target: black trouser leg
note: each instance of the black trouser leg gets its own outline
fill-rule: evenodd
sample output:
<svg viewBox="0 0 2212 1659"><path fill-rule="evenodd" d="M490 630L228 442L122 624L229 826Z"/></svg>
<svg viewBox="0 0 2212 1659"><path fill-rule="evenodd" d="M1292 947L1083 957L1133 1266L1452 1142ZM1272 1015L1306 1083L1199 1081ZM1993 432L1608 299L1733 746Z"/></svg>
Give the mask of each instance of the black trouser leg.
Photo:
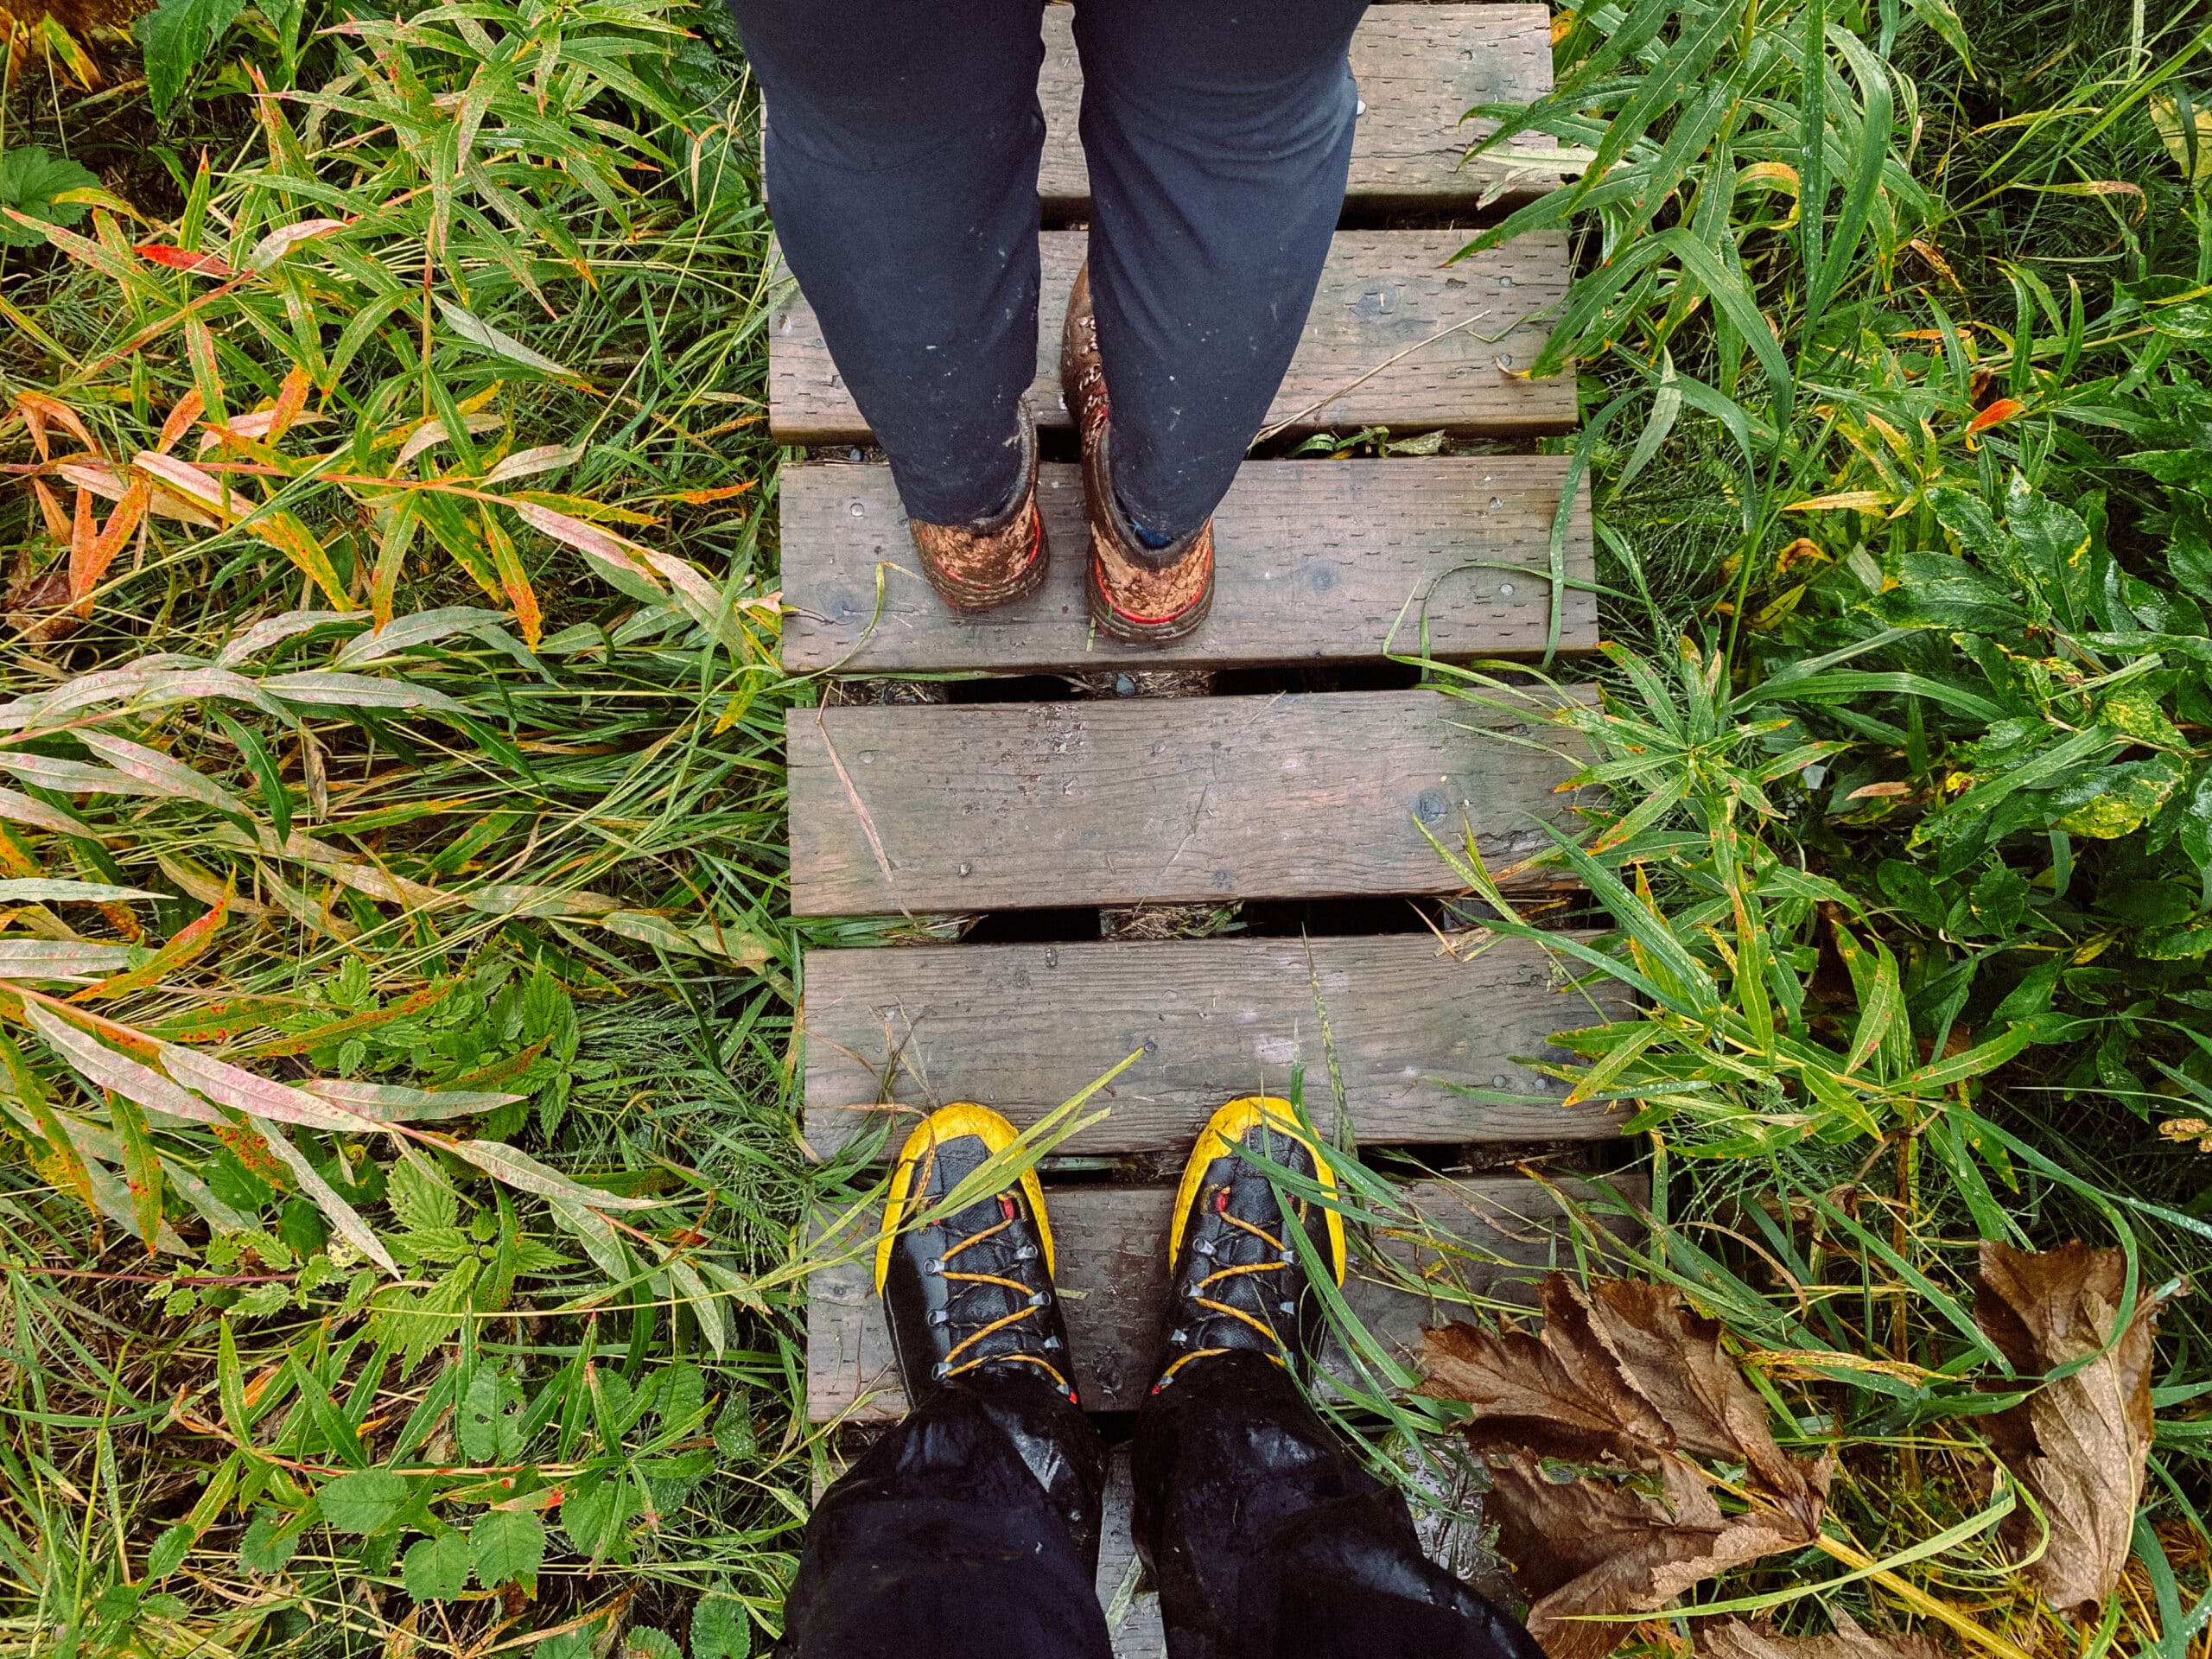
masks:
<svg viewBox="0 0 2212 1659"><path fill-rule="evenodd" d="M1543 1659L1522 1627L1424 1556L1402 1496L1367 1473L1313 1412L1286 1371L1257 1353L1237 1353L1193 1363L1142 1407L1135 1461L1135 1534L1157 1586L1172 1659Z"/></svg>
<svg viewBox="0 0 2212 1659"><path fill-rule="evenodd" d="M1110 1640L1094 1588L1104 1461L1096 1432L1080 1411L1039 1378L1010 1376L956 1385L908 1416L827 1491L808 1523L798 1571L785 1602L785 1634L777 1653L800 1659L1110 1659Z"/></svg>
<svg viewBox="0 0 2212 1659"><path fill-rule="evenodd" d="M1090 258L1100 350L1113 411L1112 466L1123 506L1144 529L1169 537L1197 528L1224 497L1280 385L1300 336L1342 205L1358 103L1346 50L1368 0L1084 0L1074 15L1085 81L1081 127L1094 197Z"/></svg>
<svg viewBox="0 0 2212 1659"><path fill-rule="evenodd" d="M1042 54L1039 0L730 0L746 50L764 90L768 122L764 162L770 202L783 255L817 315L837 370L889 458L907 513L929 524L964 524L1007 505L1020 480L1017 404L1036 375L1039 275L1037 184L1044 130L1035 91Z"/></svg>
<svg viewBox="0 0 2212 1659"><path fill-rule="evenodd" d="M1004 505L1018 483L1015 404L1036 372L1038 177L1043 130L1034 90L1041 51L1039 0L731 0L769 110L766 162L772 207L785 256L819 316L833 359L890 460L909 514L935 524L969 523ZM1357 105L1346 48L1365 0L1090 0L1075 15L1086 81L1082 130L1094 191L1091 263L1102 353L1115 410L1114 473L1124 505L1147 529L1170 537L1196 527L1221 499L1275 393L1300 334L1341 203Z"/></svg>

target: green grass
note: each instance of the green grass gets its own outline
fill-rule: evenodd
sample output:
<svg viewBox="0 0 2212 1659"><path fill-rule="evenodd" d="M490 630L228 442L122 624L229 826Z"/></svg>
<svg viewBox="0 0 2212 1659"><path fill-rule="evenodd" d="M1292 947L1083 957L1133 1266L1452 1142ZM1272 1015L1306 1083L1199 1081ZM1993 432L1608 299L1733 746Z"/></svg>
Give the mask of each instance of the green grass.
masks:
<svg viewBox="0 0 2212 1659"><path fill-rule="evenodd" d="M808 693L775 667L773 456L760 430L767 278L745 83L696 31L727 26L649 0L633 6L435 13L245 53L283 97L193 106L218 143L203 163L173 134L137 218L103 207L63 250L10 255L7 393L47 427L7 440L20 477L49 452L176 457L144 518L131 500L83 609L0 667L18 700L135 664L152 677L11 728L16 752L138 767L140 793L55 793L19 771L0 853L18 890L14 936L109 941L92 988L19 981L0 1226L8 1230L0 1565L11 1652L460 1650L493 1631L575 1626L537 1649L578 1652L615 1626L667 1629L698 1655L766 1648L817 1455L799 1418L798 1220L848 1176L798 1157L791 1109L795 946L784 903L780 710ZM323 1132L291 1095L293 1167L219 1077L203 1123L160 1113L161 1078L88 1091L83 1068L162 1061L162 1041L220 1055L276 1080L351 1079L371 1121ZM33 600L64 598L72 551L20 486L7 505L25 566L64 573ZM473 1141L379 1122L424 1087L474 1094ZM262 408L297 420L202 447L200 431ZM289 250L263 238L308 218L343 221ZM465 156L442 111L458 98L478 115ZM192 787L111 738L166 756L216 788ZM75 480L41 474L66 518ZM303 611L297 632L249 625Z"/></svg>
<svg viewBox="0 0 2212 1659"><path fill-rule="evenodd" d="M1594 482L1609 633L1603 708L1568 715L1609 805L1550 858L1589 886L1612 932L1562 965L1637 995L1637 1017L1567 1036L1574 1090L1632 1099L1655 1188L1642 1267L1723 1321L1799 1449L1841 1456L1825 1554L1773 1558L1698 1587L1696 1603L1764 1595L1788 1632L1820 1633L1819 1603L2013 1655L2075 1643L1997 1542L1978 1396L2003 1370L1970 1314L1980 1241L2048 1248L2076 1236L2123 1252L2131 1300L2212 1266L2212 1168L2183 1124L2207 1115L2212 844L2205 840L2208 486L2201 445L2212 219L2153 118L2205 73L2202 7L2050 6L1654 3L1580 12L1560 37L1559 92L1530 111L1491 111L1582 155L1582 178L1478 240L1556 225L1583 235L1584 264L1541 365L1581 374L1588 417L1567 451ZM2113 1590L2099 1643L2180 1656L2206 1641L2206 1325L2187 1299L2167 1307L2152 1381L2159 1419L2133 1566ZM1534 938L1467 849L1448 849L1501 935ZM1484 701L1514 695L1490 674L1436 669L1447 690ZM1655 1619L1631 1640L1674 1651L1687 1626ZM1890 1576L1850 1582L1840 1568L1863 1560Z"/></svg>
<svg viewBox="0 0 2212 1659"><path fill-rule="evenodd" d="M816 1164L795 1135L799 932L787 915L780 716L816 693L777 667L775 462L763 429L767 224L751 160L755 105L718 10L531 0L356 24L248 11L162 129L130 92L17 87L5 136L87 160L112 186L48 246L0 250L13 646L0 659L4 933L57 977L1 981L0 1649L21 1655L474 1652L537 1631L540 1656L765 1650L823 1446L803 1413L801 1218L865 1197L860 1149ZM2007 1655L2205 1654L2208 1330L2196 1301L2169 1308L2158 1351L2158 1434L2133 1563L2087 1637L2044 1609L1993 1532L1970 1283L1981 1239L2122 1248L2139 1295L2212 1264L2212 1161L2170 1122L2211 1117L2212 509L2212 214L2152 117L2212 78L2201 3L1650 0L1575 14L1559 38L1560 93L1524 118L1594 165L1505 226L1565 226L1583 251L1549 358L1582 379L1586 421L1567 448L1599 503L1607 702L1573 721L1605 804L1569 848L1605 936L1569 968L1631 985L1643 1014L1572 1039L1573 1087L1631 1096L1650 1204L1630 1262L1723 1320L1793 1450L1842 1455L1825 1545L1700 1586L1699 1602L1769 1594L1784 1630L1819 1631L1825 1604ZM1339 1415L1390 1467L1478 1476L1410 1368L1374 1346ZM1361 1226L1415 1230L1389 1180L1357 1171ZM1598 1200L1565 1259L1589 1271L1622 1201ZM1501 934L1524 929L1465 849L1448 847ZM1440 1242L1439 1301L1493 1320ZM1692 1627L1673 1616L1634 1627L1639 1650L1686 1653ZM1437 670L1456 695L1510 695L1488 671ZM1014 1154L1048 1151L1081 1097ZM295 1091L253 1094L216 1058Z"/></svg>

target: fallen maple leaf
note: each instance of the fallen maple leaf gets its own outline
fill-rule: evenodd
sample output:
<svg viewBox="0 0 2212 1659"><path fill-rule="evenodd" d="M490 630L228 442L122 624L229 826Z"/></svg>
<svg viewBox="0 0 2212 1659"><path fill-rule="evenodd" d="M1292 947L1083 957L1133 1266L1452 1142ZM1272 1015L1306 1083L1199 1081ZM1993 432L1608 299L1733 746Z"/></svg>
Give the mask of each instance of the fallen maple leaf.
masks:
<svg viewBox="0 0 2212 1659"><path fill-rule="evenodd" d="M2125 1261L2119 1249L2094 1249L2077 1241L2048 1252L2025 1252L1996 1242L1981 1244L1975 1321L2024 1380L2087 1360L2065 1377L2044 1383L2027 1401L1986 1420L1988 1436L2005 1464L2036 1498L2050 1532L2042 1554L2028 1569L2052 1605L2071 1614L2094 1616L2114 1588L2127 1562L2153 1427L2149 1374L2159 1300L2140 1294L2125 1330L2114 1332L2125 1282ZM2024 1508L2006 1521L2004 1536L2017 1547L2032 1545L2037 1523Z"/></svg>
<svg viewBox="0 0 2212 1659"><path fill-rule="evenodd" d="M1840 1607L1828 1609L1834 1633L1825 1636L1795 1637L1776 1636L1742 1621L1732 1619L1700 1628L1696 1639L1698 1659L1949 1659L1945 1647L1925 1635L1878 1635L1866 1631Z"/></svg>
<svg viewBox="0 0 2212 1659"><path fill-rule="evenodd" d="M1818 1535L1832 1465L1785 1455L1771 1436L1766 1407L1720 1348L1720 1326L1686 1308L1672 1289L1635 1281L1598 1281L1586 1294L1566 1274L1551 1274L1542 1286L1543 1333L1486 1333L1460 1324L1424 1332L1425 1393L1471 1404L1475 1417L1464 1432L1473 1446L1491 1455L1490 1514L1500 1526L1500 1548L1533 1603L1527 1624L1552 1659L1602 1659L1630 1633L1627 1623L1591 1621L1585 1615L1654 1611L1701 1580L1779 1550L1802 1548ZM1698 1458L1742 1465L1749 1512L1724 1516ZM1548 1458L1590 1466L1562 1484L1542 1466Z"/></svg>
<svg viewBox="0 0 2212 1659"><path fill-rule="evenodd" d="M1499 1523L1499 1550L1512 1565L1520 1587L1533 1599L1526 1624L1550 1659L1602 1659L1633 1632L1630 1621L1596 1622L1586 1616L1656 1611L1702 1580L1776 1552L1802 1548L1810 1535L1777 1510L1760 1508L1737 1516L1725 1516L1696 1464L1672 1454L1661 1454L1656 1493L1643 1481L1585 1475L1559 1484L1534 1456L1517 1452L1491 1460L1485 1514Z"/></svg>

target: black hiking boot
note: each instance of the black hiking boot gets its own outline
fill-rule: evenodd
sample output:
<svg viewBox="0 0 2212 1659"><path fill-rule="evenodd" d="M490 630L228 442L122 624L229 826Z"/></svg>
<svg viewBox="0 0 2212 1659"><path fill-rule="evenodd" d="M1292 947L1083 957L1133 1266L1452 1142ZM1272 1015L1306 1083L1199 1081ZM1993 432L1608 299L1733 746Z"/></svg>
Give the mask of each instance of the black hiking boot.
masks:
<svg viewBox="0 0 2212 1659"><path fill-rule="evenodd" d="M1039 1377L1075 1403L1065 1327L1052 1281L1053 1243L1034 1171L948 1216L917 1227L905 1224L954 1191L974 1171L1017 1138L1015 1129L998 1113L975 1103L957 1103L933 1111L907 1139L895 1168L877 1247L875 1275L909 1407L918 1407L959 1377L1027 1374Z"/></svg>
<svg viewBox="0 0 2212 1659"><path fill-rule="evenodd" d="M1233 1101L1217 1110L1202 1133L1184 1172L1170 1225L1171 1273L1167 1359L1153 1392L1170 1387L1185 1369L1211 1357L1243 1351L1257 1351L1304 1377L1324 1332L1324 1313L1287 1229L1302 1227L1336 1284L1343 1283L1345 1255L1341 1217L1335 1210L1288 1193L1280 1204L1268 1173L1243 1154L1246 1149L1334 1194L1335 1173L1318 1146L1300 1127L1289 1103L1274 1097L1251 1096Z"/></svg>

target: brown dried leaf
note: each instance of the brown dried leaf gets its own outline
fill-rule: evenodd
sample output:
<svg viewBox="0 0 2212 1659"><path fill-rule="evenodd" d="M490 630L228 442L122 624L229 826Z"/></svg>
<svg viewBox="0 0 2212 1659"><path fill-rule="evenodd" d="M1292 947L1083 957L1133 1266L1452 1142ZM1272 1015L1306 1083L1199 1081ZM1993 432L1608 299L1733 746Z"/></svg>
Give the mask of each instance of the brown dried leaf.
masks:
<svg viewBox="0 0 2212 1659"><path fill-rule="evenodd" d="M1484 1511L1499 1522L1499 1546L1524 1591L1535 1597L1526 1624L1550 1659L1602 1659L1632 1632L1630 1622L1596 1622L1583 1616L1655 1611L1700 1581L1777 1551L1801 1548L1808 1539L1789 1517L1770 1509L1725 1517L1696 1465L1670 1453L1662 1459L1657 1493L1637 1484L1584 1476L1562 1484L1548 1480L1535 1458L1515 1452L1491 1463L1492 1488Z"/></svg>
<svg viewBox="0 0 2212 1659"><path fill-rule="evenodd" d="M1926 1635L1879 1635L1867 1631L1840 1608L1830 1608L1829 1616L1834 1629L1831 1635L1803 1637L1777 1637L1738 1619L1707 1625L1697 1635L1697 1659L1949 1659L1946 1648Z"/></svg>
<svg viewBox="0 0 2212 1659"><path fill-rule="evenodd" d="M1542 1285L1543 1332L1489 1334L1462 1325L1425 1333L1426 1393L1471 1404L1469 1442L1494 1456L1491 1513L1501 1525L1501 1548L1534 1602L1529 1624L1553 1659L1599 1659L1627 1635L1628 1624L1581 1622L1575 1615L1655 1611L1700 1580L1777 1550L1802 1547L1818 1534L1831 1470L1826 1460L1809 1462L1785 1455L1771 1436L1766 1407L1720 1348L1720 1325L1688 1310L1672 1289L1638 1281L1598 1281L1586 1294L1568 1275L1552 1274ZM1693 1457L1745 1465L1749 1514L1725 1517ZM1544 1476L1544 1457L1611 1465L1561 1484Z"/></svg>
<svg viewBox="0 0 2212 1659"><path fill-rule="evenodd" d="M2102 1354L2118 1318L2125 1281L2125 1260L2120 1249L2094 1249L2077 1241L2049 1252L2024 1252L1999 1243L1982 1243L1975 1320L2023 1378L2032 1378L2092 1355L2100 1356L2060 1381L2047 1383L2024 1403L1984 1421L1998 1453L2041 1505L2050 1530L2044 1552L2029 1570L2051 1605L2071 1614L2093 1616L2115 1586L2128 1559L2134 1517L2143 1495L2152 1425L2149 1370L2159 1302L2141 1295L2127 1326ZM2037 1522L2024 1509L2006 1522L2006 1537L2017 1546L2032 1544Z"/></svg>
<svg viewBox="0 0 2212 1659"><path fill-rule="evenodd" d="M1828 1478L1824 1467L1784 1455L1771 1436L1767 1406L1720 1348L1721 1325L1686 1308L1675 1290L1637 1281L1600 1281L1592 1286L1595 1319L1637 1387L1670 1429L1680 1449L1694 1456L1746 1464L1752 1487L1786 1509L1808 1538L1818 1530ZM1571 1291L1572 1281L1559 1275L1560 1283Z"/></svg>
<svg viewBox="0 0 2212 1659"><path fill-rule="evenodd" d="M1673 1437L1665 1422L1629 1382L1616 1357L1600 1344L1550 1339L1560 1300L1548 1280L1541 1293L1548 1323L1546 1338L1516 1331L1493 1335L1459 1323L1424 1332L1425 1394L1472 1404L1476 1416L1466 1433L1478 1449L1525 1449L1541 1455L1577 1459L1611 1457L1637 1468L1656 1467L1650 1449L1672 1446Z"/></svg>
<svg viewBox="0 0 2212 1659"><path fill-rule="evenodd" d="M19 571L10 582L0 607L4 608L7 622L29 643L45 643L62 638L80 626L79 620L67 613L68 578L67 561L59 561L35 576Z"/></svg>
<svg viewBox="0 0 2212 1659"><path fill-rule="evenodd" d="M1633 1468L1655 1468L1656 1453L1673 1451L1748 1465L1756 1483L1811 1528L1817 1525L1818 1503L1808 1484L1808 1466L1780 1452L1767 1427L1767 1408L1720 1349L1720 1325L1687 1309L1672 1289L1635 1281L1598 1281L1586 1295L1567 1274L1553 1274L1541 1289L1545 1332L1541 1338L1517 1332L1492 1336L1460 1325L1427 1333L1427 1393L1476 1407L1469 1439L1483 1449L1525 1450L1562 1459L1609 1457Z"/></svg>

